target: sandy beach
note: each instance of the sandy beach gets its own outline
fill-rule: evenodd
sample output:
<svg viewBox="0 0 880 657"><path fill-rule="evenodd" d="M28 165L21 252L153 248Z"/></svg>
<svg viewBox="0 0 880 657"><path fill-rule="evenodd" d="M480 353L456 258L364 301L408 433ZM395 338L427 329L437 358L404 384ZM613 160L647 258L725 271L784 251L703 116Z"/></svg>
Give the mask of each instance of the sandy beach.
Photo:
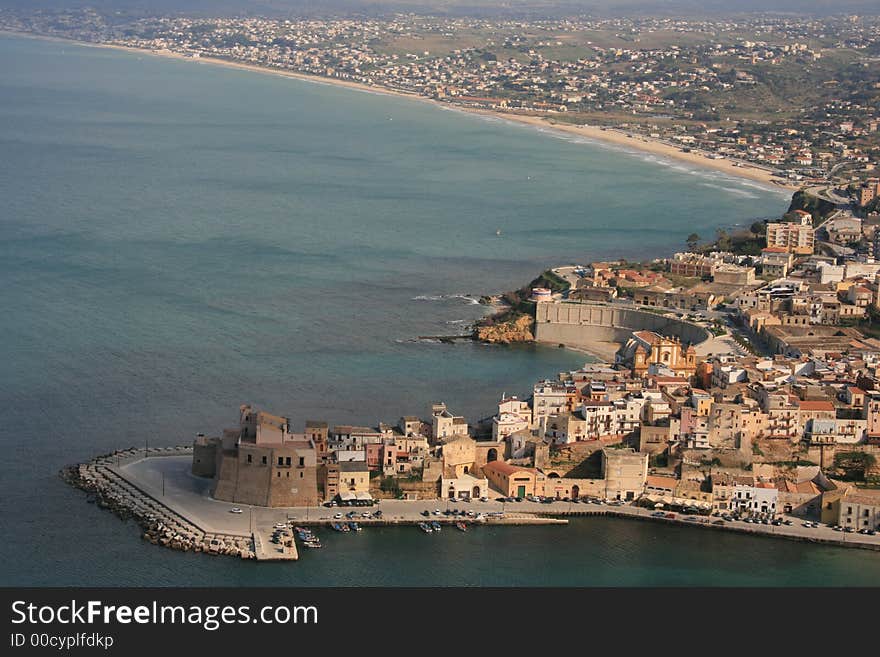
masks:
<svg viewBox="0 0 880 657"><path fill-rule="evenodd" d="M466 107L384 87L249 64L202 56L195 58L166 50L157 51L110 44L100 44L18 32L0 31L4 34L22 37L60 41L82 46L121 50L141 55L145 54L175 59L200 64L217 65L260 73L280 76L322 84L334 85L357 90L403 97L459 111L483 115L527 125L541 129L548 129L589 140L597 141L689 164L693 166L721 172L727 175L761 183L770 187L795 191L801 187L774 176L771 172L746 162L737 161L726 158L716 160L698 152L683 152L679 147L660 140L635 134L631 135L621 130L592 125L576 125L554 121L552 115L547 117Z"/></svg>

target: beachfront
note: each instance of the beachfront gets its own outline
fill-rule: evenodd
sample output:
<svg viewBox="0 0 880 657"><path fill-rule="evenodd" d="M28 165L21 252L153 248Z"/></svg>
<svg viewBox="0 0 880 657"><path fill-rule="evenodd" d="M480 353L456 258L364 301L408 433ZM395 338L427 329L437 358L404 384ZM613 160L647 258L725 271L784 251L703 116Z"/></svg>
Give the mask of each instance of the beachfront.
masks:
<svg viewBox="0 0 880 657"><path fill-rule="evenodd" d="M5 33L30 38L58 40L86 47L114 49L140 55L145 54L198 64L214 65L322 84L326 84L355 90L401 97L428 103L448 109L487 116L529 126L542 130L548 130L590 141L597 141L627 150L640 152L745 179L781 189L796 190L801 186L785 179L771 169L758 167L747 162L724 158L714 158L692 150L685 151L662 140L641 135L634 135L617 129L588 125L576 125L555 121L552 112L544 116L505 111L483 109L453 102L436 100L414 93L408 93L377 85L370 85L332 77L313 75L206 56L193 57L168 50L144 49L112 44L91 43L8 31Z"/></svg>

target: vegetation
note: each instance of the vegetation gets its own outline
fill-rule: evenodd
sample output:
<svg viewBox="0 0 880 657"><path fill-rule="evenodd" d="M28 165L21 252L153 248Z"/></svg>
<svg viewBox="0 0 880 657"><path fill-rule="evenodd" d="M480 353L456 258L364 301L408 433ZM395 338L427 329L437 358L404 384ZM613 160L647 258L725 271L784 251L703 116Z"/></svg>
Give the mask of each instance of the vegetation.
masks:
<svg viewBox="0 0 880 657"><path fill-rule="evenodd" d="M876 467L876 459L873 455L861 452L837 452L834 458L834 474L842 479L852 481L867 481L869 477L867 473Z"/></svg>
<svg viewBox="0 0 880 657"><path fill-rule="evenodd" d="M814 222L825 218L836 210L836 206L832 203L808 194L803 189L794 193L788 210L783 217L783 221L793 222L794 221L799 221L799 217L794 212L800 210L808 212L813 216Z"/></svg>
<svg viewBox="0 0 880 657"><path fill-rule="evenodd" d="M653 455L649 457L649 467L653 467L662 468L668 467L669 461L668 453L665 451L658 454Z"/></svg>
<svg viewBox="0 0 880 657"><path fill-rule="evenodd" d="M780 461L774 462L774 465L785 467L805 467L814 466L818 465L818 464L808 460L799 458L796 460Z"/></svg>
<svg viewBox="0 0 880 657"><path fill-rule="evenodd" d="M530 300L533 287L544 287L549 289L554 293L566 291L570 288L570 284L564 279L555 274L551 270L547 270L526 285L514 291L504 293L500 298L506 307L500 311L479 321L477 326L493 326L497 324L513 321L524 315L530 315L534 313L535 303Z"/></svg>
<svg viewBox="0 0 880 657"><path fill-rule="evenodd" d="M387 493L391 493L397 495L401 493L398 480L394 477L388 476L384 476L380 482L380 490Z"/></svg>

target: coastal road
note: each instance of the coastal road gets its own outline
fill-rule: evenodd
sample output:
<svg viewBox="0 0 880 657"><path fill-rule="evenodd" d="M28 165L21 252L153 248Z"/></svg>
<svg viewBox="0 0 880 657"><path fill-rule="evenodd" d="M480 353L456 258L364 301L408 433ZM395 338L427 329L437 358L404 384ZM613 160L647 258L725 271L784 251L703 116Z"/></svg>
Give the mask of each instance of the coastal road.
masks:
<svg viewBox="0 0 880 657"><path fill-rule="evenodd" d="M489 502L454 502L447 500L384 500L372 507L337 508L317 507L275 508L253 507L214 500L210 496L211 480L191 475L191 454L142 458L112 469L144 491L210 533L226 533L247 535L254 530L267 535L275 523L291 522L305 524L331 521L336 513L371 513L378 509L383 511L382 522L416 523L426 519L421 513L427 510L433 519L450 521L442 512L448 509L471 509L478 513L503 512L508 519L519 513L552 515L560 517L608 513L625 517L643 518L655 522L700 525L703 518L688 520L686 514L676 514L676 519L652 518L650 510L636 506L578 503L557 501L549 504L533 502L508 503L496 501L499 493L493 493ZM763 535L822 541L844 545L859 544L880 548L880 537L835 531L828 527L808 528L802 526L803 520L792 516L790 526L760 525L734 521L713 528ZM376 520L356 518L365 527ZM229 511L238 506L244 511L239 515Z"/></svg>

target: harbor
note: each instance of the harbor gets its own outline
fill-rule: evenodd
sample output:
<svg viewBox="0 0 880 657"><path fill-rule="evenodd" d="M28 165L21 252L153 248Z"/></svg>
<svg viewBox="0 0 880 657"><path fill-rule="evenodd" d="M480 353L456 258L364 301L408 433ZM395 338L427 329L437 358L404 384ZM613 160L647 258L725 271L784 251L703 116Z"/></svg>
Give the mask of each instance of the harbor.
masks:
<svg viewBox="0 0 880 657"><path fill-rule="evenodd" d="M880 551L880 537L846 533L791 517L779 525L728 521L707 516L660 512L637 506L583 501L558 501L548 504L525 500L520 502L431 500L383 500L369 510L321 506L288 508L240 507L210 498L209 482L190 474L191 446L165 448L131 449L97 457L88 463L69 467L61 472L66 482L89 493L88 500L126 520L134 520L141 528L141 538L155 545L186 552L231 556L254 561L297 561L301 551L322 548L321 536L330 532L357 534L377 527L404 526L430 534L446 531L462 533L485 526L567 526L569 518L606 517L660 523L705 530L750 534L756 536Z"/></svg>

